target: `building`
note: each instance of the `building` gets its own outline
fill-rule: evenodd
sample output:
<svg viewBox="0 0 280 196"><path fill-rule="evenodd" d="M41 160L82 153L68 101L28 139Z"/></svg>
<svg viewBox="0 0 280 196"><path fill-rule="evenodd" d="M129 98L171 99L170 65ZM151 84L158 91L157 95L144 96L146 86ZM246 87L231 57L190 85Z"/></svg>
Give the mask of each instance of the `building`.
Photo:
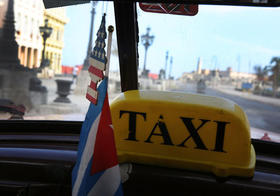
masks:
<svg viewBox="0 0 280 196"><path fill-rule="evenodd" d="M211 72L211 70L207 69L202 69L201 72L202 75L209 75Z"/></svg>
<svg viewBox="0 0 280 196"><path fill-rule="evenodd" d="M235 79L244 79L250 81L252 81L256 79L256 74L247 73L243 72L237 72L233 71L231 67L228 67L227 70L223 71L219 71L219 76L222 78L226 78L224 77Z"/></svg>
<svg viewBox="0 0 280 196"><path fill-rule="evenodd" d="M183 82L193 81L197 81L200 79L212 80L214 78L218 78L222 80L223 81L229 81L234 82L232 81L245 82L251 82L255 80L256 80L257 77L256 74L241 72L237 72L233 71L231 67L228 67L225 71L217 70L212 70L204 69L200 70L200 74L196 73L198 72L198 68L197 70L190 73L183 73L181 77L178 79L181 80Z"/></svg>
<svg viewBox="0 0 280 196"><path fill-rule="evenodd" d="M193 73L190 73L184 72L180 78L179 79L181 82L186 83L193 80L194 78L195 73L191 72Z"/></svg>
<svg viewBox="0 0 280 196"><path fill-rule="evenodd" d="M18 56L22 65L26 67L33 68L40 66L40 53L42 46L41 36L39 31L39 27L43 20L44 6L42 1L34 0L14 0L14 12L16 35L16 40L19 46L18 49ZM1 35L1 30L3 27L3 20L5 16L7 10L8 0L0 0L0 37Z"/></svg>
<svg viewBox="0 0 280 196"><path fill-rule="evenodd" d="M44 6L42 2L37 0L14 0L14 5L16 36L16 40L19 46L18 51L18 56L22 65L31 68L38 68L40 65L40 58L41 54L40 53L42 49L42 40L39 29L40 24L42 24L43 20Z"/></svg>
<svg viewBox="0 0 280 196"><path fill-rule="evenodd" d="M5 16L5 13L7 9L7 5L6 1L8 0L0 0L0 36L1 38L3 24L3 20Z"/></svg>
<svg viewBox="0 0 280 196"><path fill-rule="evenodd" d="M56 74L61 74L62 72L62 67L61 63L62 57L62 52L64 45L64 27L67 22L68 22L68 18L66 16L66 8L61 7L63 8L60 8L46 9L44 13L44 19L48 19L48 26L53 28L52 34L51 35L47 40L46 42L45 57L46 58L50 60L50 65L43 70L41 75L44 77L52 77Z"/></svg>
<svg viewBox="0 0 280 196"><path fill-rule="evenodd" d="M18 55L21 65L31 68L38 68L40 65L43 46L43 42L42 37L40 33L39 27L44 25L44 20L46 17L49 21L49 26L53 27L53 32L51 36L47 41L46 46L45 57L50 60L50 66L42 72L41 76L52 76L55 74L61 74L61 67L62 51L64 44L63 38L64 34L64 26L68 20L66 17L66 8L58 8L45 10L42 0L14 0L14 12L16 35L16 40L19 46L18 49ZM8 0L0 0L0 37L1 35L1 30L3 26L3 21L7 8Z"/></svg>
<svg viewBox="0 0 280 196"><path fill-rule="evenodd" d="M154 73L148 73L148 78L155 80L158 80L159 79L159 75Z"/></svg>

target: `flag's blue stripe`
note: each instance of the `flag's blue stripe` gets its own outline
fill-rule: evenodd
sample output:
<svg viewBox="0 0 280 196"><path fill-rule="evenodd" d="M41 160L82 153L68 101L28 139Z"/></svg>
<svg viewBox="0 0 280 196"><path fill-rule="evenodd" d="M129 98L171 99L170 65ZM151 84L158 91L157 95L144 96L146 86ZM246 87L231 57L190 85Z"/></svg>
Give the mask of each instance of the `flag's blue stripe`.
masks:
<svg viewBox="0 0 280 196"><path fill-rule="evenodd" d="M93 175L90 175L92 166L92 159L91 159L86 169L85 174L81 183L80 188L79 186L78 196L86 196L96 183L102 175L103 175L104 171L97 173Z"/></svg>
<svg viewBox="0 0 280 196"><path fill-rule="evenodd" d="M106 76L99 86L98 89L99 94L98 95L98 101L97 105L95 105L91 103L82 127L80 134L80 140L78 148L77 159L75 166L73 169L72 174L72 187L73 187L77 177L77 173L79 169L82 155L87 141L89 132L93 123L96 119L100 112L102 111L103 105L107 91L107 83L108 78Z"/></svg>
<svg viewBox="0 0 280 196"><path fill-rule="evenodd" d="M91 57L98 61L99 61L105 64L107 63L107 58L106 57L102 58L97 57L99 56L92 55ZM104 51L104 55L105 57L105 53ZM100 51L98 50L97 50L98 52Z"/></svg>
<svg viewBox="0 0 280 196"><path fill-rule="evenodd" d="M123 196L123 193L121 181L120 184L115 194L113 195L118 196Z"/></svg>

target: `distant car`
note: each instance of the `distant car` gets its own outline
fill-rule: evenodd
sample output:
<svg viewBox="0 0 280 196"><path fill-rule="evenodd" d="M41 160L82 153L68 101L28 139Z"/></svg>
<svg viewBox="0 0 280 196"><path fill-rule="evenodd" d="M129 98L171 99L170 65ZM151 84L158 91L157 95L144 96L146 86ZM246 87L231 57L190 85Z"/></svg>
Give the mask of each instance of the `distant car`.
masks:
<svg viewBox="0 0 280 196"><path fill-rule="evenodd" d="M253 86L252 83L244 82L242 84L242 90L245 91L250 91L251 90Z"/></svg>

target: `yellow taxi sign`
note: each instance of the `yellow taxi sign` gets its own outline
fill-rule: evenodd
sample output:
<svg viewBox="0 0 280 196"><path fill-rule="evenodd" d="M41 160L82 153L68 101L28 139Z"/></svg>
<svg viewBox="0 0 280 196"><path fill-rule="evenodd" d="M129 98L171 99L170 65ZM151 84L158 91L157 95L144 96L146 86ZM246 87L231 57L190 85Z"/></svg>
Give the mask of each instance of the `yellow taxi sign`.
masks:
<svg viewBox="0 0 280 196"><path fill-rule="evenodd" d="M175 92L143 91L133 90L135 91L128 91L118 96L111 105L111 110L119 162L131 162L178 168L183 168L211 172L220 177L233 176L241 176L248 177L253 176L255 164L255 152L251 142L250 136L249 123L245 114L239 106L232 102L221 98L192 94L179 93Z"/></svg>

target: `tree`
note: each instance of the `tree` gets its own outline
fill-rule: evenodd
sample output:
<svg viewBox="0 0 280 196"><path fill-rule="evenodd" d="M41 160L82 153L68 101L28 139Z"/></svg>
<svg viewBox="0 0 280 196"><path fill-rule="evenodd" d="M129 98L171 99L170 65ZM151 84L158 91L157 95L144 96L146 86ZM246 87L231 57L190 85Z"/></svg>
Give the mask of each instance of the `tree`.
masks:
<svg viewBox="0 0 280 196"><path fill-rule="evenodd" d="M256 65L255 67L254 65L254 70L257 76L257 80L261 83L264 81L268 73L268 70L266 68L262 68L260 65Z"/></svg>
<svg viewBox="0 0 280 196"><path fill-rule="evenodd" d="M273 96L276 97L277 90L280 82L280 57L273 57L270 62L271 65L267 66L267 71L268 69L271 73L272 72L273 88Z"/></svg>

